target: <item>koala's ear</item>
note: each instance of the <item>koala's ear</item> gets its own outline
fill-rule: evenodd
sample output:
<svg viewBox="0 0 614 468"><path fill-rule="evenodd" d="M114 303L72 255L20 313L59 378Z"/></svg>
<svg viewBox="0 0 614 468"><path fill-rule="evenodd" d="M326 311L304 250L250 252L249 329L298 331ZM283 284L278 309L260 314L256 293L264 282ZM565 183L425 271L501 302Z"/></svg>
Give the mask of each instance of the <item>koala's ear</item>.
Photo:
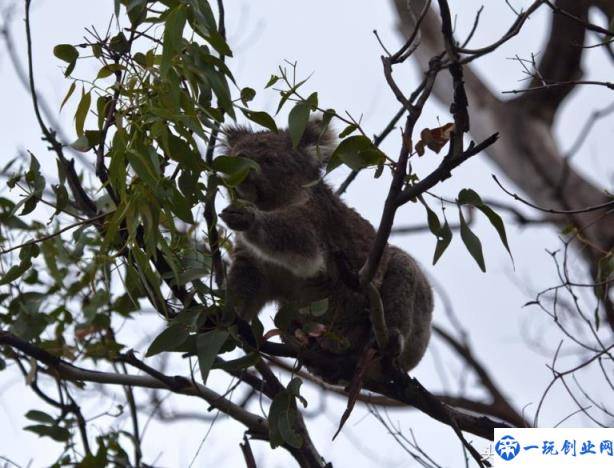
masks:
<svg viewBox="0 0 614 468"><path fill-rule="evenodd" d="M309 120L301 139L300 146L304 151L318 159L321 163L325 164L329 159L336 146L337 139L333 130L329 125L325 125L321 118Z"/></svg>
<svg viewBox="0 0 614 468"><path fill-rule="evenodd" d="M244 137L254 132L249 127L240 125L229 125L223 127L222 132L224 135L223 145L229 150Z"/></svg>

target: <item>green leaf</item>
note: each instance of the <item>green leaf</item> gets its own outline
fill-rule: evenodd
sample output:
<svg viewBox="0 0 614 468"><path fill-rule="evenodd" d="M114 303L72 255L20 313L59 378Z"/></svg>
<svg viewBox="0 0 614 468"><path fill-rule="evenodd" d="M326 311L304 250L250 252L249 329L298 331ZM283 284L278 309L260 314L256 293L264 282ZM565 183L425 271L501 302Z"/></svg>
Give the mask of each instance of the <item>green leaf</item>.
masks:
<svg viewBox="0 0 614 468"><path fill-rule="evenodd" d="M210 54L208 50L205 46L201 46L194 49L198 55L198 59L202 61L207 64L213 65L221 72L230 78L234 82L234 78L230 70L223 60Z"/></svg>
<svg viewBox="0 0 614 468"><path fill-rule="evenodd" d="M195 28L203 31L205 36L209 31L213 30L217 27L214 15L208 2L209 1L195 0L187 0L191 7L191 12L193 13L195 21L193 25Z"/></svg>
<svg viewBox="0 0 614 468"><path fill-rule="evenodd" d="M130 44L122 31L114 36L109 40L109 48L113 51L119 54L127 54L130 50Z"/></svg>
<svg viewBox="0 0 614 468"><path fill-rule="evenodd" d="M125 69L125 67L120 64L114 63L110 64L108 64L102 67L99 71L97 75L96 79L100 79L108 77L112 75L117 72L121 71Z"/></svg>
<svg viewBox="0 0 614 468"><path fill-rule="evenodd" d="M187 329L182 325L171 325L156 337L147 350L146 355L148 357L158 354L165 351L171 351L182 345L187 339L189 335Z"/></svg>
<svg viewBox="0 0 614 468"><path fill-rule="evenodd" d="M363 135L357 135L344 139L338 146L333 153L327 167L327 173L338 167L342 162L354 170L359 170L365 167L381 164L386 161L385 154L375 147L369 138Z"/></svg>
<svg viewBox="0 0 614 468"><path fill-rule="evenodd" d="M102 56L102 46L98 43L96 43L91 45L92 53L95 58L100 59Z"/></svg>
<svg viewBox="0 0 614 468"><path fill-rule="evenodd" d="M138 52L134 54L133 59L137 64L144 68L148 68L147 59L146 55L140 52Z"/></svg>
<svg viewBox="0 0 614 468"><path fill-rule="evenodd" d="M79 137L83 135L83 131L86 118L90 108L91 102L91 92L85 93L83 88L82 92L82 96L78 105L75 116L75 126L76 132Z"/></svg>
<svg viewBox="0 0 614 468"><path fill-rule="evenodd" d="M200 172L205 169L205 164L200 155L197 151L194 151L188 143L182 139L174 135L169 133L167 140L169 155L172 159L180 163L180 165L197 172Z"/></svg>
<svg viewBox="0 0 614 468"><path fill-rule="evenodd" d="M125 194L126 188L126 162L125 143L120 136L120 131L114 137L112 149L110 153L111 159L108 170L109 174L109 179L113 187L121 194Z"/></svg>
<svg viewBox="0 0 614 468"><path fill-rule="evenodd" d="M131 0L127 6L127 13L130 21L133 27L134 27L145 21L147 12L147 0Z"/></svg>
<svg viewBox="0 0 614 468"><path fill-rule="evenodd" d="M40 171L40 164L34 155L30 152L31 159L30 168L26 173L25 178L28 184L33 190L31 194L24 198L23 198L16 204L12 208L9 216L13 216L22 205L23 209L19 216L23 216L32 212L36 207L41 198L46 184L45 180ZM12 182L10 181L6 184L10 186Z"/></svg>
<svg viewBox="0 0 614 468"><path fill-rule="evenodd" d="M305 102L299 102L291 110L288 117L288 131L290 135L293 147L297 148L309 120L310 108Z"/></svg>
<svg viewBox="0 0 614 468"><path fill-rule="evenodd" d="M434 254L433 259L433 265L435 265L441 256L445 251L449 245L452 239L453 235L448 223L446 219L444 224L441 228L439 232L440 237L439 237L436 245Z"/></svg>
<svg viewBox="0 0 614 468"><path fill-rule="evenodd" d="M504 224L500 216L487 205L483 205L477 208L484 213L487 217L492 225L496 230L500 238L502 243L512 258L511 250L509 246L505 228Z"/></svg>
<svg viewBox="0 0 614 468"><path fill-rule="evenodd" d="M77 82L73 81L65 97L62 102L60 108L60 112L64 106L67 102L73 93L76 88L76 83Z"/></svg>
<svg viewBox="0 0 614 468"><path fill-rule="evenodd" d="M217 29L217 25L212 11L208 2L200 0L189 0L191 8L190 24L195 31L212 45L221 55L232 56L231 50L223 37Z"/></svg>
<svg viewBox="0 0 614 468"><path fill-rule="evenodd" d="M34 243L35 244L30 244L25 246L21 248L19 255L20 261L28 261L36 257L40 254L40 248L38 244Z"/></svg>
<svg viewBox="0 0 614 468"><path fill-rule="evenodd" d="M278 310L274 317L274 323L277 328L283 331L289 330L292 322L300 319L299 315L300 311L296 305L290 304L283 304Z"/></svg>
<svg viewBox="0 0 614 468"><path fill-rule="evenodd" d="M234 118L234 109L229 88L228 83L224 74L216 70L210 66L206 66L201 69L218 100L218 105L232 117Z"/></svg>
<svg viewBox="0 0 614 468"><path fill-rule="evenodd" d="M328 310L329 306L329 301L327 297L323 299L318 301L312 302L309 306L309 314L315 317L319 317L325 314Z"/></svg>
<svg viewBox="0 0 614 468"><path fill-rule="evenodd" d="M286 91L283 91L280 93L281 97L280 102L277 109L276 114L278 114L281 109L291 96L295 94L299 87L301 86L308 81L309 77L294 85L293 87Z"/></svg>
<svg viewBox="0 0 614 468"><path fill-rule="evenodd" d="M288 392L300 400L304 407L307 407L307 400L300 395L300 388L303 382L299 377L295 377L288 383L287 388Z"/></svg>
<svg viewBox="0 0 614 468"><path fill-rule="evenodd" d="M229 337L228 331L216 329L197 336L196 343L199 366L204 385L206 383L209 372L212 367L215 360L223 345Z"/></svg>
<svg viewBox="0 0 614 468"><path fill-rule="evenodd" d="M225 175L224 180L225 185L229 187L235 187L241 183L247 176L250 170L260 171L259 165L254 161L250 159L238 156L220 156L213 160L212 165L213 169Z"/></svg>
<svg viewBox="0 0 614 468"><path fill-rule="evenodd" d="M241 357L236 359L230 360L214 365L213 368L217 368L222 369L228 371L237 371L247 369L255 365L260 359L259 353L253 352Z"/></svg>
<svg viewBox="0 0 614 468"><path fill-rule="evenodd" d="M28 196L18 203L15 207L16 208L20 207L23 203L23 209L19 215L22 216L26 215L32 212L36 207L38 203L38 198L34 196Z"/></svg>
<svg viewBox="0 0 614 468"><path fill-rule="evenodd" d="M247 87L246 87L241 90L240 97L243 104L243 105L247 106L247 103L253 100L256 95L256 91L254 89Z"/></svg>
<svg viewBox="0 0 614 468"><path fill-rule="evenodd" d="M65 210L69 203L69 197L68 192L63 185L53 185L52 188L55 194L56 198L55 202L56 210L54 214L55 216Z"/></svg>
<svg viewBox="0 0 614 468"><path fill-rule="evenodd" d="M20 264L12 266L4 275L0 280L0 285L8 284L16 280L20 277L32 266L31 259L38 256L40 252L40 247L36 244L30 244L21 248L19 255Z"/></svg>
<svg viewBox="0 0 614 468"><path fill-rule="evenodd" d="M279 76L273 74L269 79L266 85L265 84L265 89L270 87L274 85L280 78Z"/></svg>
<svg viewBox="0 0 614 468"><path fill-rule="evenodd" d="M427 222L431 233L435 235L438 239L442 237L441 232L442 228L439 219L436 214L426 203L422 197L418 197L419 201L425 208L427 212Z"/></svg>
<svg viewBox="0 0 614 468"><path fill-rule="evenodd" d="M96 101L96 109L98 121L98 127L101 131L104 127L107 117L110 117L110 111L112 107L113 103L113 98L110 96L100 96Z"/></svg>
<svg viewBox="0 0 614 468"><path fill-rule="evenodd" d="M232 51L223 37L218 31L212 30L210 34L205 38L213 47L217 51L222 55L229 56L227 57L232 57Z"/></svg>
<svg viewBox="0 0 614 468"><path fill-rule="evenodd" d="M25 417L29 419L37 422L46 423L50 425L55 425L55 419L47 413L41 411L35 410L31 410L26 413Z"/></svg>
<svg viewBox="0 0 614 468"><path fill-rule="evenodd" d="M128 160L138 176L151 187L156 187L160 179L160 175L156 169L151 159L144 153L147 149L140 149L143 150L138 152L135 150L131 149L126 152Z"/></svg>
<svg viewBox="0 0 614 468"><path fill-rule="evenodd" d="M45 314L35 312L23 311L19 315L17 320L11 326L9 331L27 341L33 340L39 337L49 324L50 318ZM36 305L28 304L27 301L22 301L26 303L19 304L28 307L36 307Z"/></svg>
<svg viewBox="0 0 614 468"><path fill-rule="evenodd" d="M242 113L251 121L256 123L274 132L278 132L278 130L274 120L268 113L261 111L252 111L248 109L241 108Z"/></svg>
<svg viewBox="0 0 614 468"><path fill-rule="evenodd" d="M196 204L199 199L203 199L204 195L201 188L203 185L198 183L199 173L187 170L182 170L178 178L177 185L182 193L192 204ZM209 189L210 191L214 185L210 183Z"/></svg>
<svg viewBox="0 0 614 468"><path fill-rule="evenodd" d="M317 111L318 109L318 94L319 93L315 92L311 94L310 95L305 101L312 111ZM326 128L325 124L324 126L323 124L323 128Z"/></svg>
<svg viewBox="0 0 614 468"><path fill-rule="evenodd" d="M340 133L339 134L339 138L344 138L348 136L355 131L358 127L354 124L350 124Z"/></svg>
<svg viewBox="0 0 614 468"><path fill-rule="evenodd" d="M165 28L163 39L163 46L162 57L160 65L160 74L163 79L167 76L172 60L181 49L183 33L187 17L187 13L185 5L181 4L171 10L166 19Z"/></svg>
<svg viewBox="0 0 614 468"><path fill-rule="evenodd" d="M56 57L65 62L69 64L65 72L65 76L69 76L72 71L73 71L76 64L76 61L79 57L79 53L77 49L73 46L69 44L59 44L54 47L53 52Z"/></svg>
<svg viewBox="0 0 614 468"><path fill-rule="evenodd" d="M4 275L0 280L0 285L9 284L21 277L32 265L29 260L20 262L20 264L12 266Z"/></svg>
<svg viewBox="0 0 614 468"><path fill-rule="evenodd" d="M460 230L461 238L467 249L482 271L485 272L486 270L481 243L479 239L468 226L464 218L460 205L459 210Z"/></svg>
<svg viewBox="0 0 614 468"><path fill-rule="evenodd" d="M49 437L56 441L61 442L65 442L69 440L70 436L70 432L66 429L62 427L56 426L34 425L24 427L24 430L30 431L35 433L42 437Z"/></svg>
<svg viewBox="0 0 614 468"><path fill-rule="evenodd" d="M276 395L271 404L268 417L269 427L269 438L272 449L285 443L295 448L301 448L304 441L298 430L298 412L294 397L291 392L287 390L283 390Z"/></svg>
<svg viewBox="0 0 614 468"><path fill-rule="evenodd" d="M172 212L180 219L185 222L189 224L196 224L192 214L191 210L191 206L187 199L181 194L178 189L173 186L171 190L171 195L170 199Z"/></svg>
<svg viewBox="0 0 614 468"><path fill-rule="evenodd" d="M510 247L509 246L504 224L501 217L491 208L483 202L480 196L472 189L463 189L459 192L458 199L459 203L474 206L482 212L487 217L491 224L496 230L502 243L510 256L512 263L514 262Z"/></svg>

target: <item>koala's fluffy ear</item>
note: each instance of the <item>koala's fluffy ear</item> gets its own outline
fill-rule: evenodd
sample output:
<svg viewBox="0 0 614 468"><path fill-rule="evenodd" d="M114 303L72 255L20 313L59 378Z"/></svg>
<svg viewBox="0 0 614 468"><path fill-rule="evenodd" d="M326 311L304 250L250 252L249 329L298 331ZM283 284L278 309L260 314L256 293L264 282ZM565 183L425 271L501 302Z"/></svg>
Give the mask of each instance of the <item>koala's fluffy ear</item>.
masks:
<svg viewBox="0 0 614 468"><path fill-rule="evenodd" d="M336 137L329 124L324 127L322 119L318 118L309 121L302 136L300 145L303 150L317 159L324 165L329 159L336 146Z"/></svg>
<svg viewBox="0 0 614 468"><path fill-rule="evenodd" d="M223 127L222 132L225 136L223 144L227 150L229 150L244 137L254 132L249 127L240 125L229 125Z"/></svg>

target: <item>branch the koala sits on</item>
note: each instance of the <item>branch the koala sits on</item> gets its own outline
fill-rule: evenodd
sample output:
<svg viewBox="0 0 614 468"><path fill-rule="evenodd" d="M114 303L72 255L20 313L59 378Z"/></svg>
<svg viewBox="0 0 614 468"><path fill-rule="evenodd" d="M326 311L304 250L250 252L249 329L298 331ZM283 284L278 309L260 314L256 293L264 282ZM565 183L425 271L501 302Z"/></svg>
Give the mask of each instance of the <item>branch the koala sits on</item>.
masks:
<svg viewBox="0 0 614 468"><path fill-rule="evenodd" d="M344 356L356 358L363 350L372 336L367 292L348 286L347 271L357 273L365 261L375 238L375 231L372 225L342 201L321 178L321 169L334 147L335 137L330 130L321 128L321 121L310 121L297 148L293 147L288 131L255 132L243 127L226 128L226 146L228 154L251 159L260 165L260 171L252 171L235 189L242 202L230 204L220 215L228 227L237 234L227 284L229 296L239 317L252 321L269 301L281 306L275 320L282 333L282 339L317 349L322 355L323 361ZM425 352L430 336L433 302L431 289L424 274L413 258L399 248L388 245L382 258L374 282L381 296L391 344L400 366L405 372L416 366ZM354 370L351 366L324 366L309 369L331 383L351 380ZM328 298L328 310L314 312L309 305Z"/></svg>

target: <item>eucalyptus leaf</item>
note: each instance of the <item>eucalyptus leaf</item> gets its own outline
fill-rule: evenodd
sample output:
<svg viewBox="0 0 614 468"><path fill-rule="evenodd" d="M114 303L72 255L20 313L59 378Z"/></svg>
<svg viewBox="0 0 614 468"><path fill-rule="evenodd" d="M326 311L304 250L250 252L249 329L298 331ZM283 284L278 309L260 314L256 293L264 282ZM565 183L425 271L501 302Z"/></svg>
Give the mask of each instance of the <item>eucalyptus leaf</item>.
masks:
<svg viewBox="0 0 614 468"><path fill-rule="evenodd" d="M264 127L274 132L278 132L278 130L274 120L268 113L261 111L252 111L248 109L241 108L242 113L250 120L255 123Z"/></svg>
<svg viewBox="0 0 614 468"><path fill-rule="evenodd" d="M293 147L297 148L309 120L310 108L305 102L299 102L291 110L288 117L288 131L290 135Z"/></svg>
<svg viewBox="0 0 614 468"><path fill-rule="evenodd" d="M247 103L253 100L256 95L256 91L252 88L246 87L241 90L240 97L243 104L243 105L247 106Z"/></svg>
<svg viewBox="0 0 614 468"><path fill-rule="evenodd" d="M70 432L65 428L58 426L36 425L25 426L23 429L37 434L42 437L48 437L56 441L61 442L65 442L69 440L70 436Z"/></svg>
<svg viewBox="0 0 614 468"><path fill-rule="evenodd" d="M197 335L196 343L199 366L203 382L203 384L206 384L209 372L211 369L215 360L223 345L229 337L229 333L225 330L216 329L205 333Z"/></svg>
<svg viewBox="0 0 614 468"><path fill-rule="evenodd" d="M47 413L41 411L35 410L31 410L26 413L25 417L33 421L44 423L52 425L55 424L55 419Z"/></svg>
<svg viewBox="0 0 614 468"><path fill-rule="evenodd" d="M213 169L225 175L224 180L225 185L231 187L235 187L241 183L247 176L251 170L260 171L259 165L254 161L250 159L238 156L219 156L214 159L212 165Z"/></svg>
<svg viewBox="0 0 614 468"><path fill-rule="evenodd" d="M56 57L65 62L69 64L65 72L65 76L69 76L72 72L76 64L76 61L79 57L79 53L77 49L73 46L69 44L59 44L54 47L53 52Z"/></svg>
<svg viewBox="0 0 614 468"><path fill-rule="evenodd" d="M183 31L186 23L187 16L186 5L180 4L167 15L163 37L163 44L162 59L160 65L160 76L165 79L171 66L171 62L180 50L182 42Z"/></svg>
<svg viewBox="0 0 614 468"><path fill-rule="evenodd" d="M362 134L345 138L338 146L333 153L327 167L327 172L331 171L343 163L355 170L359 170L369 166L381 164L386 161L385 154L375 147L371 140Z"/></svg>
<svg viewBox="0 0 614 468"><path fill-rule="evenodd" d="M502 219L492 208L485 204L479 195L473 189L463 189L459 192L458 201L461 204L474 206L482 212L486 216L493 227L494 227L498 234L502 243L510 256L513 264L514 261L508 241L504 223Z"/></svg>
<svg viewBox="0 0 614 468"><path fill-rule="evenodd" d="M189 335L186 329L183 325L170 325L158 335L150 345L146 353L147 358L165 351L172 351L182 345L187 339Z"/></svg>
<svg viewBox="0 0 614 468"><path fill-rule="evenodd" d="M463 216L462 211L459 206L460 233L461 238L467 249L482 271L485 272L486 270L482 247L481 243L479 239L468 226Z"/></svg>
<svg viewBox="0 0 614 468"><path fill-rule="evenodd" d="M91 105L91 92L85 93L83 89L82 95L75 114L75 127L77 135L80 137L84 134L84 127L85 121Z"/></svg>
<svg viewBox="0 0 614 468"><path fill-rule="evenodd" d="M452 239L453 235L448 223L446 219L444 224L441 228L439 232L440 237L438 239L435 249L433 259L433 265L435 265L441 256L445 251L449 245Z"/></svg>
<svg viewBox="0 0 614 468"><path fill-rule="evenodd" d="M73 81L70 86L68 91L62 102L60 106L60 112L64 106L70 98L76 88L76 83L77 82Z"/></svg>

